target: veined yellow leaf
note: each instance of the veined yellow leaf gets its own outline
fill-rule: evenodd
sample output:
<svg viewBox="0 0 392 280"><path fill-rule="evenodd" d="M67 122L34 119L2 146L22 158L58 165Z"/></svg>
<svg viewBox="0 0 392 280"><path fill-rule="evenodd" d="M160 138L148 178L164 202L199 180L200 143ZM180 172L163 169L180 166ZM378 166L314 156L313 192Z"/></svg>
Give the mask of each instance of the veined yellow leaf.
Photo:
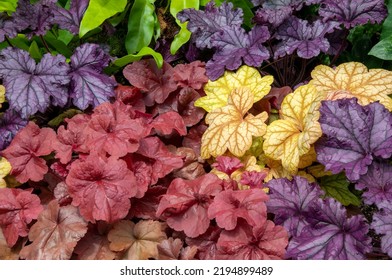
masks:
<svg viewBox="0 0 392 280"><path fill-rule="evenodd" d="M270 91L273 80L273 76L270 75L262 77L257 69L255 68L244 65L237 70L236 72L226 71L222 77L215 81L210 81L204 86L204 90L207 96L202 97L195 101L194 105L202 108L209 112L215 109L223 107L227 105L229 96L233 90L242 87L248 88L254 96L254 102L256 102L263 98Z"/></svg>
<svg viewBox="0 0 392 280"><path fill-rule="evenodd" d="M298 88L292 93L286 96L281 106L281 119L274 121L267 127L267 131L264 136L263 148L266 155L276 160L281 160L283 168L288 170L291 173L296 173L300 163L300 157L310 152L311 146L322 134L321 128L318 121L319 117L319 113L318 109L324 94L320 94L314 86L310 85L305 85Z"/></svg>
<svg viewBox="0 0 392 280"><path fill-rule="evenodd" d="M311 73L312 79L309 83L317 87L317 89L325 94L327 100L334 100L344 98L356 97L361 105L367 105L372 102L378 101L385 106L388 110L392 111L392 100L388 95L392 94L392 72L382 69L372 69L368 70L366 66L358 62L350 62L339 65L334 69L324 65L317 66Z"/></svg>
<svg viewBox="0 0 392 280"><path fill-rule="evenodd" d="M255 116L247 113L254 103L254 95L248 87L243 87L233 90L228 99L228 104L221 108L216 109L207 114L205 121L209 126L202 137L201 155L203 159L207 159L212 156L215 157L222 155L228 150L235 156L240 157L244 155L247 150L252 146L252 138L262 136L265 132L266 126L265 122L268 117L267 113L263 112Z"/></svg>
<svg viewBox="0 0 392 280"><path fill-rule="evenodd" d="M4 179L4 177L8 175L11 170L11 165L6 158L2 157L0 157L0 188L5 188L7 184L6 183Z"/></svg>
<svg viewBox="0 0 392 280"><path fill-rule="evenodd" d="M2 85L0 85L0 108L2 107L2 103L5 101L5 87Z"/></svg>

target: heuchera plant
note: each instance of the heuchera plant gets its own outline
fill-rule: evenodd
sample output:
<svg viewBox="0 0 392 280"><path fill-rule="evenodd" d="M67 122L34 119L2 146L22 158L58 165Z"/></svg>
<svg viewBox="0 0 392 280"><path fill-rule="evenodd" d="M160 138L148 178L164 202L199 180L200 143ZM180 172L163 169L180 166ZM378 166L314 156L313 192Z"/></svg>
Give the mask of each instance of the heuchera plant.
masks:
<svg viewBox="0 0 392 280"><path fill-rule="evenodd" d="M93 0L43 0L34 2L19 0L16 9L0 11L0 202L0 249L0 259L152 259L251 260L274 259L352 259L391 258L392 177L392 72L355 62L338 63L350 47L355 27L366 25L376 26L388 15L383 1L286 0L194 2L187 4L172 0L167 13L160 1L134 1L132 5L122 0L112 7ZM148 33L136 33L144 28L132 26L141 20L140 7L148 14ZM102 9L102 17L92 20L92 9ZM102 36L109 39L108 45L102 43ZM146 54L154 57L141 59Z"/></svg>

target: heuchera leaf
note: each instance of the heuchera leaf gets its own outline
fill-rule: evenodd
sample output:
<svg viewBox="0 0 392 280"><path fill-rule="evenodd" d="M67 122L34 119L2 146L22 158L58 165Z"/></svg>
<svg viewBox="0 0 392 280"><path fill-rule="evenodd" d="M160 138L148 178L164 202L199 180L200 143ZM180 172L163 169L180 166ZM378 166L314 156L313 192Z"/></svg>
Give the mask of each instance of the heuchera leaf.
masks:
<svg viewBox="0 0 392 280"><path fill-rule="evenodd" d="M391 223L392 211L390 201L385 201L384 203L380 203L379 206L381 209L381 211L377 212L373 215L373 220L371 224L371 228L375 230L377 234L382 234L381 239L381 249L390 256L392 256L392 221Z"/></svg>
<svg viewBox="0 0 392 280"><path fill-rule="evenodd" d="M318 56L321 51L325 53L327 52L330 46L329 41L324 36L328 33L334 30L334 29L338 24L335 22L324 22L320 20L317 20L310 24L308 21L300 19L294 16L292 16L286 20L279 27L277 31L276 38L282 40L278 45L274 53L275 59L285 56L286 54L290 55L296 52L299 57L307 59Z"/></svg>
<svg viewBox="0 0 392 280"><path fill-rule="evenodd" d="M123 259L130 260L146 260L150 258L158 259L158 244L167 238L164 229L164 225L158 221L146 220L142 220L135 224L131 221L122 220L116 223L113 228L108 234L108 239L110 242L110 249L117 252L123 251L124 253Z"/></svg>
<svg viewBox="0 0 392 280"><path fill-rule="evenodd" d="M303 229L309 224L307 220L312 205L317 202L318 199L323 193L316 183L311 183L304 178L295 175L291 181L285 178L270 180L265 186L270 189L269 196L270 200L266 202L267 206L268 212L273 213L275 216L274 220L276 224L284 226L291 236L299 236Z"/></svg>
<svg viewBox="0 0 392 280"><path fill-rule="evenodd" d="M357 181L360 177L368 172L368 167L376 158L389 158L392 154L392 115L384 106L377 102L364 106L359 105L354 97L350 99L342 99L334 101L323 101L320 110L320 121L322 129L324 135L316 145L317 158L319 162L325 165L326 169L335 174L339 173L344 170L349 181Z"/></svg>
<svg viewBox="0 0 392 280"><path fill-rule="evenodd" d="M265 202L269 199L265 192L261 189L239 190L229 190L231 189L223 191L216 196L215 197L213 202L208 209L208 218L216 220L218 226L227 230L232 230L237 226L239 219L244 219L249 225L254 226L258 225L267 218L267 209Z"/></svg>
<svg viewBox="0 0 392 280"><path fill-rule="evenodd" d="M349 190L349 182L346 177L344 173L339 173L339 174L328 176L324 176L320 178L320 186L325 192L329 196L335 199L341 203L345 206L347 206L351 204L359 207L362 201Z"/></svg>
<svg viewBox="0 0 392 280"><path fill-rule="evenodd" d="M213 46L211 41L211 37L218 32L222 30L223 27L230 26L228 27L240 26L243 22L243 14L242 9L234 9L232 2L224 2L220 7L215 7L215 3L212 1L206 5L204 10L186 9L177 13L177 18L183 23L189 20L187 27L188 30L192 32L195 39L196 46L199 48L212 48Z"/></svg>
<svg viewBox="0 0 392 280"><path fill-rule="evenodd" d="M70 96L73 100L73 104L82 110L86 109L90 104L95 107L104 102L108 101L110 97L114 97L114 87L116 84L115 80L103 73L103 68L109 65L110 56L101 49L99 45L86 43L77 48L70 59L71 70L69 74L71 78L69 93Z"/></svg>
<svg viewBox="0 0 392 280"><path fill-rule="evenodd" d="M113 222L123 218L127 215L131 205L129 199L137 194L137 188L135 176L127 167L125 162L114 157L110 157L106 159L98 156L90 155L84 161L78 160L73 162L66 180L68 187L69 193L72 198L72 204L78 207L82 216L88 221L93 222L100 220L109 222Z"/></svg>
<svg viewBox="0 0 392 280"><path fill-rule="evenodd" d="M354 1L348 0L327 0L322 3L319 10L319 14L326 20L333 20L337 21L342 24L348 29L357 25L365 24L369 22L374 23L378 23L382 22L387 15L387 10L383 0L358 0Z"/></svg>
<svg viewBox="0 0 392 280"><path fill-rule="evenodd" d="M198 247L197 258L201 260L211 260L220 259L219 255L218 250L216 245L222 229L216 226L210 226L204 234L200 235L196 238L186 238L186 243L190 246L195 246Z"/></svg>
<svg viewBox="0 0 392 280"><path fill-rule="evenodd" d="M196 237L206 232L210 224L207 211L214 198L222 189L221 180L216 176L212 174L207 174L193 180L184 180L180 178L177 178L172 181L168 189L166 194L162 196L157 211L157 216L160 216L165 219L169 227L170 227L177 231L184 231L188 237Z"/></svg>
<svg viewBox="0 0 392 280"><path fill-rule="evenodd" d="M295 237L291 240L287 249L286 258L303 259L336 259L340 260L349 259L365 259L365 254L371 251L371 239L367 234L369 228L364 217L360 215L353 216L347 218L346 213L346 209L338 202L333 199L329 198L324 201L320 200L313 208L312 221L310 225L303 229L300 235Z"/></svg>
<svg viewBox="0 0 392 280"><path fill-rule="evenodd" d="M230 27L225 27L220 31L211 37L211 41L216 50L211 60L208 61L206 65L206 71L210 80L215 80L224 74L225 69L230 70L237 70L243 63L249 66L257 67L261 66L262 62L270 57L268 49L261 44L265 42L271 37L267 28L268 27L256 25L247 35L244 29L238 26Z"/></svg>
<svg viewBox="0 0 392 280"><path fill-rule="evenodd" d="M171 65L164 61L162 68L158 68L154 60L152 59L145 59L147 60L137 61L132 63L128 65L124 68L123 73L124 77L134 86L140 89L146 93L144 100L147 106L151 106L155 104L155 102L160 104L164 102L167 98L169 94L177 89L177 85L174 79L173 80L174 71Z"/></svg>
<svg viewBox="0 0 392 280"><path fill-rule="evenodd" d="M2 107L2 103L6 102L5 101L5 87L2 85L0 85L0 108Z"/></svg>
<svg viewBox="0 0 392 280"><path fill-rule="evenodd" d="M32 260L65 260L70 258L77 243L87 232L87 223L80 215L77 208L71 205L60 207L56 200L52 200L48 205L46 209L39 215L38 220L31 228L29 234L29 240L33 242L23 248L20 253L21 258Z"/></svg>
<svg viewBox="0 0 392 280"><path fill-rule="evenodd" d="M8 148L2 151L2 155L8 159L12 166L12 175L14 175L19 182L24 183L30 180L38 182L44 178L44 176L48 171L48 167L45 160L39 157L50 154L53 150L52 144L56 139L56 134L51 128L39 128L34 122L28 122L30 123L17 134Z"/></svg>
<svg viewBox="0 0 392 280"><path fill-rule="evenodd" d="M243 167L244 167L244 165L241 161L241 160L235 157L223 156L219 156L216 158L216 162L211 165L212 167L217 169L219 171L225 173L230 176L233 172Z"/></svg>
<svg viewBox="0 0 392 280"><path fill-rule="evenodd" d="M208 112L227 105L229 96L234 89L242 87L248 87L254 95L254 102L256 102L263 98L270 91L273 80L273 77L269 75L262 77L257 69L255 68L244 65L235 72L227 71L225 73L222 77L215 81L210 81L205 85L204 89L206 96L199 99L195 102L195 106L201 107Z"/></svg>
<svg viewBox="0 0 392 280"><path fill-rule="evenodd" d="M171 236L168 240L163 240L159 245L158 243L159 260L179 260L177 259L185 260L189 260L194 259L194 257L198 250L196 246L189 246L184 248L182 240L178 238L174 239Z"/></svg>
<svg viewBox="0 0 392 280"><path fill-rule="evenodd" d="M5 40L5 36L7 36L9 38L14 38L17 34L17 30L15 26L12 21L12 18L5 12L0 12L0 42L2 42Z"/></svg>
<svg viewBox="0 0 392 280"><path fill-rule="evenodd" d="M268 117L267 113L263 112L255 116L251 114L246 115L249 109L253 106L254 100L254 96L250 89L245 87L233 90L228 100L228 104L224 107L216 109L207 114L205 121L209 126L203 135L202 139L201 156L206 159L212 156L216 157L224 154L228 150L234 155L238 157L243 156L247 150L252 146L252 137L262 136L265 132L266 124L264 123Z"/></svg>
<svg viewBox="0 0 392 280"><path fill-rule="evenodd" d="M21 129L26 126L28 122L26 119L22 119L18 113L14 110L10 109L8 109L2 116L0 119L0 135L3 135L0 139L0 150L4 149L10 144L12 140L18 132Z"/></svg>
<svg viewBox="0 0 392 280"><path fill-rule="evenodd" d="M61 55L54 56L46 53L37 65L26 51L9 47L1 51L0 68L0 75L3 79L6 90L6 96L11 108L18 112L23 118L27 118L38 111L43 112L48 108L49 104L64 106L68 100L67 86L70 80L68 75L69 67L65 60L65 57Z"/></svg>
<svg viewBox="0 0 392 280"><path fill-rule="evenodd" d="M362 198L365 203L370 205L374 203L380 208L384 202L392 202L392 166L386 162L377 162L375 161L369 166L368 171L365 175L361 176L354 188L359 190L363 190Z"/></svg>
<svg viewBox="0 0 392 280"><path fill-rule="evenodd" d="M316 87L309 85L305 85L298 88L292 93L287 95L282 103L280 115L282 119L274 121L267 127L267 131L264 136L263 148L266 155L276 160L281 160L284 168L293 173L297 171L301 157L309 152L312 144L322 135L321 127L318 121L319 115L318 108L323 97L318 91Z"/></svg>
<svg viewBox="0 0 392 280"><path fill-rule="evenodd" d="M61 28L70 32L76 36L79 32L80 23L85 12L89 4L89 0L72 0L70 5L70 9L67 10L57 5L55 10L54 8L54 20L59 26Z"/></svg>
<svg viewBox="0 0 392 280"><path fill-rule="evenodd" d="M157 116L152 122L151 125L159 134L167 135L171 134L173 130L177 131L178 134L183 136L187 134L187 130L183 119L177 112L167 112Z"/></svg>
<svg viewBox="0 0 392 280"><path fill-rule="evenodd" d="M0 188L4 188L6 187L6 183L4 179L4 177L8 175L10 173L11 169L11 165L7 159L3 157L0 157Z"/></svg>
<svg viewBox="0 0 392 280"><path fill-rule="evenodd" d="M372 69L368 70L366 66L358 62L349 62L341 64L334 69L324 65L317 65L311 74L312 79L309 83L317 87L318 91L323 92L326 96L326 100L335 100L343 98L349 98L356 97L361 105L366 105L377 100L392 112L392 100L389 96L392 92L392 72L384 69Z"/></svg>
<svg viewBox="0 0 392 280"><path fill-rule="evenodd" d="M239 223L235 229L230 231L223 230L217 242L217 247L220 252L221 256L225 259L250 260L272 260L283 259L285 254L285 249L288 243L288 235L282 226L276 226L270 219L260 223L254 227L244 222Z"/></svg>
<svg viewBox="0 0 392 280"><path fill-rule="evenodd" d="M13 247L17 241L19 236L26 237L29 231L28 225L32 220L37 218L40 213L43 209L43 207L38 196L31 193L33 190L12 189L6 188L0 188L0 225L9 247Z"/></svg>

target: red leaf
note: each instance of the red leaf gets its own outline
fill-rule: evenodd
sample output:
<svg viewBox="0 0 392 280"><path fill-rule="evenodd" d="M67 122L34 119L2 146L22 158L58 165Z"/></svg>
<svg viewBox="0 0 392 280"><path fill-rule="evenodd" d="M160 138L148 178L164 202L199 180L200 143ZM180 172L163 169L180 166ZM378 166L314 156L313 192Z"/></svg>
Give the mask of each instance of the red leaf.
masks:
<svg viewBox="0 0 392 280"><path fill-rule="evenodd" d="M188 237L196 237L206 232L210 224L210 219L208 218L207 211L209 206L212 202L214 197L222 190L222 181L216 176L212 174L207 174L193 180L184 180L180 178L174 179L169 186L166 194L162 196L157 211L157 216L161 216L166 219L167 225L177 231L184 231Z"/></svg>
<svg viewBox="0 0 392 280"><path fill-rule="evenodd" d="M210 226L208 230L203 234L195 238L186 238L186 243L190 246L194 246L198 248L197 257L202 260L210 260L221 259L217 247L217 242L221 232L222 232L222 229L216 226Z"/></svg>
<svg viewBox="0 0 392 280"><path fill-rule="evenodd" d="M163 103L169 95L169 94L177 89L177 85L173 78L174 71L170 64L164 62L162 67L160 70L153 59L148 59L144 60L138 61L128 65L124 68L123 73L124 77L134 86L147 93L144 98L146 106L151 106L155 103Z"/></svg>
<svg viewBox="0 0 392 280"><path fill-rule="evenodd" d="M192 127L189 131L187 135L183 138L182 146L185 147L192 148L195 152L195 154L200 155L201 140L202 136L208 127L203 123L199 125Z"/></svg>
<svg viewBox="0 0 392 280"><path fill-rule="evenodd" d="M142 198L135 198L137 197L131 199L131 208L129 214L130 217L133 217L145 219L151 219L156 220L157 218L156 213L161 195L165 194L168 188L161 186L157 185L148 188L148 189Z"/></svg>
<svg viewBox="0 0 392 280"><path fill-rule="evenodd" d="M264 170L260 172L254 171L246 171L242 173L240 182L242 185L246 185L252 188L258 189L263 187L263 181L268 174L268 172L265 168Z"/></svg>
<svg viewBox="0 0 392 280"><path fill-rule="evenodd" d="M174 67L174 79L177 83L177 85L183 88L201 89L208 81L208 77L206 75L205 67L205 63L198 61L194 61L189 64L179 64Z"/></svg>
<svg viewBox="0 0 392 280"><path fill-rule="evenodd" d="M43 209L40 200L36 195L31 193L32 190L29 191L20 189L1 188L0 191L0 225L3 230L3 233L9 246L10 247L14 246L20 236L24 237L28 235L28 225L32 220L37 218L39 214Z"/></svg>
<svg viewBox="0 0 392 280"><path fill-rule="evenodd" d="M238 190L234 191L229 189L218 194L214 199L208 210L208 215L210 219L215 218L218 226L227 230L231 230L235 228L239 218L246 220L249 225L256 226L264 223L267 217L267 209L265 202L269 199L265 192L261 189Z"/></svg>
<svg viewBox="0 0 392 280"><path fill-rule="evenodd" d="M219 156L216 158L216 162L211 165L211 166L224 173L225 173L230 176L233 172L245 166L241 163L241 160L235 157L223 156Z"/></svg>
<svg viewBox="0 0 392 280"><path fill-rule="evenodd" d="M142 95L139 89L135 87L131 86L127 86L119 84L115 89L116 100L118 100L125 104L130 105L132 106L133 110L139 111L141 112L145 112L146 110L144 101L142 99Z"/></svg>
<svg viewBox="0 0 392 280"><path fill-rule="evenodd" d="M224 257L224 259L253 260L283 259L285 255L285 249L288 243L288 232L281 226L276 226L271 220L266 220L266 222L254 227L244 222L239 223L235 229L230 231L222 231L217 244L218 249Z"/></svg>
<svg viewBox="0 0 392 280"><path fill-rule="evenodd" d="M161 260L192 260L196 254L197 252L197 247L195 246L183 247L183 242L179 239L173 239L171 236L169 239L165 239L157 246L158 248L159 255L158 259Z"/></svg>
<svg viewBox="0 0 392 280"><path fill-rule="evenodd" d="M187 134L187 130L182 117L176 112L166 112L166 113L159 115L155 118L151 124L154 129L160 134L166 135L170 135L171 134L173 130L177 131L179 135L183 135L182 136Z"/></svg>
<svg viewBox="0 0 392 280"><path fill-rule="evenodd" d="M66 181L70 195L73 199L72 204L79 207L81 215L88 221L93 222L100 220L111 222L124 218L127 214L130 208L130 202L129 198L134 197L138 191L134 174L128 169L126 163L122 160L116 159L115 157L105 158L89 155L85 161L78 160L72 163L70 171Z"/></svg>
<svg viewBox="0 0 392 280"><path fill-rule="evenodd" d="M77 208L70 205L62 207L61 208L55 199L48 204L48 208L40 214L36 223L30 228L29 239L32 243L21 250L20 257L24 259L41 260L61 260L70 258L77 243L87 232L87 223L79 214Z"/></svg>
<svg viewBox="0 0 392 280"><path fill-rule="evenodd" d="M14 175L19 182L24 183L30 180L38 182L43 179L44 174L48 173L48 167L45 160L39 157L50 154L53 150L52 144L56 141L56 134L51 128L44 128L40 129L35 123L29 122L27 126L21 130L19 132L15 137L8 148L2 152L4 157L11 163L12 167L11 175Z"/></svg>
<svg viewBox="0 0 392 280"><path fill-rule="evenodd" d="M184 166L177 170L172 174L176 177L177 177L189 180L195 179L205 174L206 173L203 166L201 162L199 162L199 159L195 153L191 148L181 147L176 149L175 154L180 156L183 157L184 162Z"/></svg>

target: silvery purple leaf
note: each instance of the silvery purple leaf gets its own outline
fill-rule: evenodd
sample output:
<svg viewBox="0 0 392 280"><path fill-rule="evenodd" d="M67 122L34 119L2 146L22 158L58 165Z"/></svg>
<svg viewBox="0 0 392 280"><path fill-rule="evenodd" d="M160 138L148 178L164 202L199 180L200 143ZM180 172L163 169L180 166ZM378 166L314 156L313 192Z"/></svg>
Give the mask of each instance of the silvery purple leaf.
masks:
<svg viewBox="0 0 392 280"><path fill-rule="evenodd" d="M371 228L375 230L377 234L382 234L381 241L381 247L382 251L386 253L392 258L392 212L391 203L389 200L378 207L382 209L373 215L373 220L371 224Z"/></svg>
<svg viewBox="0 0 392 280"><path fill-rule="evenodd" d="M2 12L0 14L0 42L2 42L5 40L5 36L12 38L16 36L17 35L17 31L13 24L12 25L11 17L6 14L8 13Z"/></svg>
<svg viewBox="0 0 392 280"><path fill-rule="evenodd" d="M0 119L0 151L5 149L11 142L19 130L26 126L28 122L26 119L22 119L19 114L15 111L11 109L8 109L3 115Z"/></svg>
<svg viewBox="0 0 392 280"><path fill-rule="evenodd" d="M85 12L89 4L89 0L71 0L70 10L67 10L59 6L58 6L53 10L55 23L59 24L59 27L68 31L75 35L79 33L80 23Z"/></svg>

